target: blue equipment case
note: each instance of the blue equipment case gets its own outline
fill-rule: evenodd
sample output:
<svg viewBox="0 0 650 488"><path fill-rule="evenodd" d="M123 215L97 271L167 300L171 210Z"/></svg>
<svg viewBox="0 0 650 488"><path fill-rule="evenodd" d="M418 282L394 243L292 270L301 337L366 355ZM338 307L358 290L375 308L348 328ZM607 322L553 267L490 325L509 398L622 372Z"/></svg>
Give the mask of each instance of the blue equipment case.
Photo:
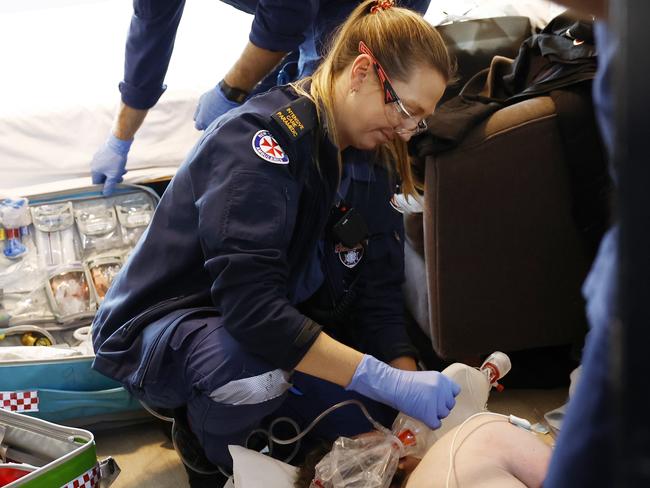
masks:
<svg viewBox="0 0 650 488"><path fill-rule="evenodd" d="M159 197L149 188L132 185L119 185L114 195L103 198L98 186L27 196L31 223L16 231L7 227L2 210L12 203L4 201L0 207L0 243L6 250L12 237L18 249L26 248L26 252L20 256L8 259L0 248L0 384L0 408L50 421L80 426L110 422L130 421L148 416L141 405L118 383L90 369L94 357L89 339L89 325L108 287L149 223ZM57 347L25 346L30 343L47 341L54 337ZM78 348L72 357L49 357L60 353L71 354L72 348ZM34 352L47 353L44 357L31 357ZM61 348L60 343L68 344L70 348Z"/></svg>

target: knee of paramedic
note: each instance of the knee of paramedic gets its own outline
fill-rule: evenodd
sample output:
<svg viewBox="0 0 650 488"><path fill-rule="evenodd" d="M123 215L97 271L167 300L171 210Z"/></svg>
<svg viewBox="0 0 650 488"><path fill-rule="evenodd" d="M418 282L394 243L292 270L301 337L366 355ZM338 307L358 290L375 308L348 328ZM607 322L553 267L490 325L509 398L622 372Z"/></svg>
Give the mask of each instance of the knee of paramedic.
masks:
<svg viewBox="0 0 650 488"><path fill-rule="evenodd" d="M282 403L290 386L288 372L275 368L262 359L247 352L226 330L219 315L213 314L186 319L177 324L167 340L159 342L148 356L148 369L137 395L148 405L169 408L187 407L187 421L212 462L221 466L230 466L232 462L227 448L228 444L244 445L247 437L263 418L277 409Z"/></svg>

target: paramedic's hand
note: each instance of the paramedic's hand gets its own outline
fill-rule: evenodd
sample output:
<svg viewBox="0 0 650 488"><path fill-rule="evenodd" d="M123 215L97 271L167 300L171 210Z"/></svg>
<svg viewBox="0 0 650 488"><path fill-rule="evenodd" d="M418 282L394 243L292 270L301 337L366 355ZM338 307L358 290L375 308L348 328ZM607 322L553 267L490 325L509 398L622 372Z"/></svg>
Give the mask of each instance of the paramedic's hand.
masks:
<svg viewBox="0 0 650 488"><path fill-rule="evenodd" d="M450 411L455 406L455 398L460 392L460 387L454 382L439 372L431 371L405 371L393 368L369 355L364 355L350 383L346 389L355 391L370 398L388 405L427 424L432 430L440 427L442 419L449 415Z"/></svg>
<svg viewBox="0 0 650 488"><path fill-rule="evenodd" d="M91 162L92 184L104 184L103 192L104 196L110 196L114 191L116 184L120 183L124 174L126 173L125 167L128 153L133 140L128 141L122 140L111 134L108 139L104 144L95 154Z"/></svg>
<svg viewBox="0 0 650 488"><path fill-rule="evenodd" d="M227 99L218 85L201 96L193 118L196 130L204 130L216 119L230 110L239 106L240 104Z"/></svg>

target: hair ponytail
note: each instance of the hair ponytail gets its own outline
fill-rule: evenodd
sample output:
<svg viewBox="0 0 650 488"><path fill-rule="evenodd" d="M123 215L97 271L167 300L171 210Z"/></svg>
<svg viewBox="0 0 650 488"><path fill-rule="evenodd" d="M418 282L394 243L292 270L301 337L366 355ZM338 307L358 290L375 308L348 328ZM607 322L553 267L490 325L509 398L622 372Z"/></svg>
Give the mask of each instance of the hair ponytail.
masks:
<svg viewBox="0 0 650 488"><path fill-rule="evenodd" d="M340 26L333 36L326 55L312 76L293 84L298 92L311 98L317 108L319 117L326 118L332 142L340 148L333 113L333 96L335 78L359 55L358 46L362 40L370 49L392 79L406 81L414 68L423 64L428 65L440 72L447 82L453 77L452 65L443 40L433 26L426 21L417 13L404 8L393 6L391 0L365 0L356 7L345 22ZM380 152L386 165L399 175L402 186L402 192L408 195L416 195L416 185L411 170L406 143L397 139L381 147Z"/></svg>

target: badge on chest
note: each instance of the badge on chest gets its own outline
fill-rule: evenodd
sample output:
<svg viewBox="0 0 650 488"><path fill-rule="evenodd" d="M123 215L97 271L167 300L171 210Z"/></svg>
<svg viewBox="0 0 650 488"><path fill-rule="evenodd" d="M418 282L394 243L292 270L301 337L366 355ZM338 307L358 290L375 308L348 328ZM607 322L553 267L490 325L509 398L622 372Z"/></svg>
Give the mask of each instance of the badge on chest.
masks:
<svg viewBox="0 0 650 488"><path fill-rule="evenodd" d="M364 253L364 247L360 244L353 248L349 248L340 243L335 244L335 252L338 256L341 263L345 266L349 268L353 268L357 266L361 261L363 257Z"/></svg>
<svg viewBox="0 0 650 488"><path fill-rule="evenodd" d="M355 268L361 261L365 253L364 245L368 235L368 228L362 216L356 209L348 207L345 203L341 203L333 210L334 214L334 223L332 226L332 234L334 238L335 246L335 252L343 265L349 268Z"/></svg>

